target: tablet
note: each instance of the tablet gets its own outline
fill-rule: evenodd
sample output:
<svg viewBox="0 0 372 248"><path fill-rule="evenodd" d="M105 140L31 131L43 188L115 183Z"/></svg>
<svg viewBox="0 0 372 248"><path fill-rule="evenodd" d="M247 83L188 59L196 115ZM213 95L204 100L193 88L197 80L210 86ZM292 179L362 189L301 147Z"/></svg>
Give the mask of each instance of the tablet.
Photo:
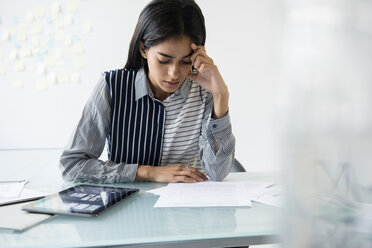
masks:
<svg viewBox="0 0 372 248"><path fill-rule="evenodd" d="M50 195L26 205L21 209L30 212L67 215L74 215L91 217L99 215L120 202L137 193L140 189L103 186L97 186L80 184L66 189L58 193Z"/></svg>

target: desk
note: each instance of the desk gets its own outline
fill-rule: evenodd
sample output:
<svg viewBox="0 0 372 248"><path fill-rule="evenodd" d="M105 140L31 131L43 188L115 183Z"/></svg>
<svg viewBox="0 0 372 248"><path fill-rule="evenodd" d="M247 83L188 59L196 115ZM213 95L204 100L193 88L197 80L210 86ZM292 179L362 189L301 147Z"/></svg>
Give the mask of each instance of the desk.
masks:
<svg viewBox="0 0 372 248"><path fill-rule="evenodd" d="M215 207L205 208L153 208L158 196L146 192L147 190L166 185L162 183L128 183L124 184L114 184L116 186L140 188L140 193L115 207L98 217L92 218L61 216L56 216L32 228L20 233L0 230L0 247L108 247L216 247L250 245L273 243L278 242L278 228L277 219L280 209L254 202L252 208ZM58 167L58 160L62 150L34 150L32 151L0 151L1 171L0 180L8 180L18 178L24 178L30 180L26 187L52 193L73 185L62 181ZM268 179L257 174L241 173L231 173L226 180L247 180Z"/></svg>

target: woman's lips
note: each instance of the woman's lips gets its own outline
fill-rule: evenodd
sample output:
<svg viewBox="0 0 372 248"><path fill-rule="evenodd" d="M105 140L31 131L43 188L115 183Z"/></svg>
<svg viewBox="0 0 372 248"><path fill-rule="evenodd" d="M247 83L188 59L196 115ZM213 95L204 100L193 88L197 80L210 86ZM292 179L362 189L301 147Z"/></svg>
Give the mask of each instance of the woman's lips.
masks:
<svg viewBox="0 0 372 248"><path fill-rule="evenodd" d="M179 81L174 82L170 81L163 81L165 82L167 86L172 87L174 87L178 85L179 83Z"/></svg>

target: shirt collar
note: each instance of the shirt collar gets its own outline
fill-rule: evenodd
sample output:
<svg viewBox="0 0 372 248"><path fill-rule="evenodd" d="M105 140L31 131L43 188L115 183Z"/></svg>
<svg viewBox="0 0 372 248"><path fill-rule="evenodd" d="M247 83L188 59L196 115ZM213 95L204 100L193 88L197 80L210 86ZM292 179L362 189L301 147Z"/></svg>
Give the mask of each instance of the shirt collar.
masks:
<svg viewBox="0 0 372 248"><path fill-rule="evenodd" d="M136 101L145 96L145 95L149 95L152 98L154 98L154 96L150 86L147 80L147 79L144 68L142 66L137 72L135 80L135 99Z"/></svg>
<svg viewBox="0 0 372 248"><path fill-rule="evenodd" d="M137 72L135 80L135 99L136 101L145 96L145 95L149 95L150 97L154 99L154 95L149 84L144 68L142 66ZM169 97L173 98L175 96L181 95L184 100L186 100L188 95L189 95L190 90L192 81L190 79L186 78L179 89Z"/></svg>

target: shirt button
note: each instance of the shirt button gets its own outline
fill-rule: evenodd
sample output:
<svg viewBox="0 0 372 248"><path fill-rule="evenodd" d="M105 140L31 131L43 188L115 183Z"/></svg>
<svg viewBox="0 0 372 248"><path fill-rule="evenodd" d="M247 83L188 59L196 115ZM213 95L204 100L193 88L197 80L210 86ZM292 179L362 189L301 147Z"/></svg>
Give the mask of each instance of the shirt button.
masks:
<svg viewBox="0 0 372 248"><path fill-rule="evenodd" d="M213 124L212 126L213 128L217 128L217 124Z"/></svg>

